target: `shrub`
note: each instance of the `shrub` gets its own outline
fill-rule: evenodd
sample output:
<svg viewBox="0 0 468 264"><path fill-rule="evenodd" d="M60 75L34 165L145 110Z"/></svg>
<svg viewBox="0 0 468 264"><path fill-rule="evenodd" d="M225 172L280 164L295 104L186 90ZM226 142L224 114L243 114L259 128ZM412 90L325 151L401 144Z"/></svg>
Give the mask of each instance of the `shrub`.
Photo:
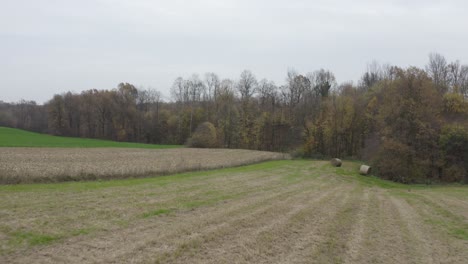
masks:
<svg viewBox="0 0 468 264"><path fill-rule="evenodd" d="M213 148L217 146L217 136L216 129L212 123L208 122L204 122L198 126L196 130L186 144L190 147L199 148Z"/></svg>
<svg viewBox="0 0 468 264"><path fill-rule="evenodd" d="M442 178L444 182L461 182L464 180L466 173L466 172L463 166L457 165L451 164L453 165L450 165L443 170L443 174Z"/></svg>
<svg viewBox="0 0 468 264"><path fill-rule="evenodd" d="M448 93L444 95L443 100L443 106L444 112L449 113L455 114L466 113L468 110L468 105L465 101L462 95L457 93Z"/></svg>
<svg viewBox="0 0 468 264"><path fill-rule="evenodd" d="M373 163L377 170L380 177L394 181L405 183L423 182L421 181L428 173L428 167L426 163L417 156L414 150L406 144L393 140L385 140L382 145Z"/></svg>
<svg viewBox="0 0 468 264"><path fill-rule="evenodd" d="M464 180L468 184L468 173L467 175L468 167L468 131L461 126L447 126L443 128L439 141L445 165L443 177L445 181L460 181Z"/></svg>

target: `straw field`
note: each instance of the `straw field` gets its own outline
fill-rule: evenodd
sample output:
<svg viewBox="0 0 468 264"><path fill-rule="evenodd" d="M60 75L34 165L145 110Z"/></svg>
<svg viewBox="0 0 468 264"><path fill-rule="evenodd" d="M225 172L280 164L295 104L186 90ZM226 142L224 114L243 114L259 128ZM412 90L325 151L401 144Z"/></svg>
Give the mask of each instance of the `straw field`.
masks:
<svg viewBox="0 0 468 264"><path fill-rule="evenodd" d="M287 157L283 154L268 152L244 150L212 149L189 149L185 148L171 149L143 149L121 148L0 148L0 184L52 182L86 180L139 177L170 174L179 172L229 167L255 163L268 160L282 159Z"/></svg>

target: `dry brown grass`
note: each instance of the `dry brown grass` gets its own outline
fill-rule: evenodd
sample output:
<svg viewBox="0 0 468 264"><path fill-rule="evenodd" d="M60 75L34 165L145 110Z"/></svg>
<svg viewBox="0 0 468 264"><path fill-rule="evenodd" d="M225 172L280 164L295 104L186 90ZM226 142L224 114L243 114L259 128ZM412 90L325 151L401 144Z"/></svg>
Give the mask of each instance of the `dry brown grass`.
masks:
<svg viewBox="0 0 468 264"><path fill-rule="evenodd" d="M345 162L341 168L332 167L328 162L294 161L277 161L225 170L193 173L164 177L113 181L0 186L0 263L425 263L466 263L468 256L467 220L465 213L468 200L466 187L415 188L409 192L407 188L387 188L362 182L369 178L356 175L357 166ZM445 203L451 203L451 208L445 208Z"/></svg>
<svg viewBox="0 0 468 264"><path fill-rule="evenodd" d="M219 149L150 149L84 148L0 148L0 183L7 184L71 181L151 176L156 175L162 175L195 170L204 170L244 165L269 160L285 159L286 155L278 153L259 151Z"/></svg>

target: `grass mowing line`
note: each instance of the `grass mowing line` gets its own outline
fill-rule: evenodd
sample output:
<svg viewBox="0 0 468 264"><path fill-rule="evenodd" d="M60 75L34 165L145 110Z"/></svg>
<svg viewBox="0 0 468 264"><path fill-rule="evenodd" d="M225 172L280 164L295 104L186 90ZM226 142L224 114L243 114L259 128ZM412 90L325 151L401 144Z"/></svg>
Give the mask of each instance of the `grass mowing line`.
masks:
<svg viewBox="0 0 468 264"><path fill-rule="evenodd" d="M27 247L46 245L51 244L65 238L82 235L86 235L90 233L95 230L92 228L83 228L74 230L70 232L70 235L62 234L47 234L21 230L15 231L11 231L8 227L4 227L0 229L2 229L4 233L10 236L7 243L11 247L8 251L0 248L0 256L7 253L11 251L16 247L23 245L27 245Z"/></svg>
<svg viewBox="0 0 468 264"><path fill-rule="evenodd" d="M185 209L192 209L197 208L203 206L207 206L212 205L225 200L234 198L239 197L246 193L251 192L249 191L244 191L246 192L237 193L229 195L222 195L214 197L209 198L205 198L201 200L197 200L188 202L181 203L181 205L177 206L178 209L174 208L168 209L159 209L147 212L142 215L143 218L146 218L154 216L165 215L170 213L176 210Z"/></svg>
<svg viewBox="0 0 468 264"><path fill-rule="evenodd" d="M402 240L406 243L406 248L405 248L409 255L412 255L412 257L418 258L418 262L427 262L422 259L427 254L418 251L415 245L419 245L416 231L410 229L410 221L408 220L405 221L404 217L402 213L396 204L396 197L391 198L391 193L385 193L385 199L391 201L391 209L392 207L395 213L391 214L397 217L393 218L399 228Z"/></svg>
<svg viewBox="0 0 468 264"><path fill-rule="evenodd" d="M340 192L336 192L343 186L328 185L325 191L322 188L319 194L307 192L302 194L302 198L306 203L293 207L290 211L286 210L279 216L274 218L272 222L254 231L249 239L245 242L247 247L260 247L256 250L263 252L273 252L280 247L290 248L288 255L284 256L280 259L274 259L281 263L290 261L294 263L289 254L295 254L291 252L301 251L307 247L304 242L311 242L305 238L311 238L320 224L317 220L317 215L323 215L328 206L339 196ZM253 257L251 253L249 257Z"/></svg>
<svg viewBox="0 0 468 264"><path fill-rule="evenodd" d="M269 188L263 188L262 191L271 191L278 190L278 194L265 199L255 204L250 205L244 208L234 211L228 215L233 216L237 213L239 213L259 208L263 206L268 205L268 206L262 209L261 212L268 210L277 206L278 205L270 204L270 200L276 200L291 199L296 196L301 195L305 192L310 192L319 190L323 190L324 185L318 185L314 182L306 182L309 184L306 184L298 178L295 171L293 171L288 173L291 175L286 175L282 177L281 182ZM287 188L295 186L300 184L299 188L292 189L292 190ZM302 180L306 179L310 178L306 176L302 176ZM248 191L243 192L240 194L247 193L252 193L249 189ZM289 176L292 176L296 180L291 181Z"/></svg>
<svg viewBox="0 0 468 264"><path fill-rule="evenodd" d="M347 249L348 238L352 230L351 226L357 223L353 220L361 208L357 203L358 201L362 202L362 198L357 196L357 195L362 193L362 186L355 186L354 189L347 193L343 198L343 203L335 213L332 220L326 226L324 233L326 233L328 238L324 243L319 245L314 251L313 254L321 261L325 263L342 263L343 261L342 256Z"/></svg>
<svg viewBox="0 0 468 264"><path fill-rule="evenodd" d="M437 214L444 217L446 219L442 220L426 219L426 222L435 225L443 227L447 230L449 234L463 240L468 240L468 224L465 223L463 218L448 211L439 205L428 200L415 192L410 191L412 190L419 191L417 190L425 191L427 190L444 191L444 188L450 188L463 194L467 194L467 189L458 184L452 185L440 185L402 184L381 179L374 176L363 176L356 172L342 168L336 168L335 170L337 174L344 176L349 176L361 183L363 185L369 187L373 187L377 186L383 189L391 190L391 194L405 199L409 203L415 205L414 199L418 199L420 201L433 208Z"/></svg>
<svg viewBox="0 0 468 264"><path fill-rule="evenodd" d="M170 209L159 209L152 211L142 214L143 218L146 218L154 216L163 215L171 213L174 210Z"/></svg>
<svg viewBox="0 0 468 264"><path fill-rule="evenodd" d="M425 197L419 194L411 192L398 192L395 194L405 199L409 204L417 206L421 203L432 209L430 210L436 214L426 215L425 222L434 226L442 227L446 230L448 234L459 239L468 240L468 224L464 218L449 211L440 205L431 201Z"/></svg>
<svg viewBox="0 0 468 264"><path fill-rule="evenodd" d="M27 243L32 246L49 244L61 238L61 236L39 234L32 232L14 231L11 235L14 237L8 242L14 244L18 244Z"/></svg>
<svg viewBox="0 0 468 264"><path fill-rule="evenodd" d="M376 191L369 191L369 206L368 213L366 217L363 221L364 221L363 239L361 243L363 245L362 247L370 250L370 252L375 253L379 247L379 243L374 239L373 235L378 233L382 231L377 224L381 222L380 203L378 195ZM371 263L376 263L380 260L376 256L372 256ZM359 252L357 257L358 261L362 256L363 252Z"/></svg>
<svg viewBox="0 0 468 264"><path fill-rule="evenodd" d="M160 145L139 143L121 142L117 142L108 140L104 140L84 138L68 137L54 136L46 134L42 134L23 130L5 127L0 127L0 147L53 147L76 148L90 148L107 147L130 148L160 149L173 148L180 148L180 145Z"/></svg>
<svg viewBox="0 0 468 264"><path fill-rule="evenodd" d="M288 181L286 186L282 183L276 184L268 188L262 188L262 192L268 191L272 191L279 190L274 195L266 197L266 198L254 204L249 205L241 209L233 211L232 214L228 214L231 216L246 210L252 210L269 204L271 200L278 199L285 199L293 197L307 190L312 191L318 190L319 188L323 188L323 186L319 186L314 183L309 186L300 182L302 188L290 190L286 188L291 187L299 183L298 181L294 182Z"/></svg>
<svg viewBox="0 0 468 264"><path fill-rule="evenodd" d="M275 196L276 200L281 197L285 198L280 200L280 204L271 204L270 202L274 198L268 198L256 204L235 210L226 215L230 221L222 224L228 224L221 229L213 228L208 232L204 232L198 231L196 236L191 236L189 240L184 241L175 247L172 251L163 253L156 261L156 263L164 263L174 261L178 258L184 255L193 256L202 245L205 245L210 242L214 244L217 239L223 239L216 243L221 243L226 237L238 234L240 225L243 229L254 225L261 219L267 219L273 213L269 211L276 209L281 203L284 207L288 207L291 200L298 199L302 196L304 192L312 190L308 185L301 184L299 189L290 190L279 194ZM250 218L255 218L256 221L246 221ZM213 222L210 224L205 226L212 226ZM189 232L185 235L191 235Z"/></svg>
<svg viewBox="0 0 468 264"><path fill-rule="evenodd" d="M194 191L200 191L188 197L188 196L183 195L179 198L168 200L158 205L164 208L169 207L174 203L181 204L181 208L192 208L191 204L198 196L202 195L203 197L216 196L220 197L225 194L227 195L227 190L217 190L210 187L206 192L206 183L204 183L203 179L197 178L193 178L186 182L189 186L185 187L175 190L169 188L165 188L163 192L159 191L147 195L153 196L157 195L158 196L166 195L174 192L182 194ZM225 183L231 186L236 186L240 185L245 182L246 182L245 173L237 173L234 179L230 179L228 183ZM263 171L259 171L255 177L256 180L271 179L272 175L267 172ZM264 191L268 189L274 188L278 186L278 184L271 186L271 180L267 184L268 188L262 187L260 190ZM243 189L242 194L244 194L249 191L252 192L258 188L249 186L248 185L247 189ZM230 175L219 174L217 178L224 179ZM238 193L234 192L235 196L231 197L223 197L227 199L237 197ZM216 179L214 179L215 188L220 188L216 184ZM147 203L143 201L140 205L144 206ZM153 189L153 186L147 186L147 189ZM136 193L140 189L135 188L134 187ZM211 202L206 203L211 205ZM219 201L224 200L220 198ZM263 186L266 183L262 183ZM228 190L232 191L231 189Z"/></svg>
<svg viewBox="0 0 468 264"><path fill-rule="evenodd" d="M256 211L254 215L260 215L272 208L277 206L271 204L271 200L276 200L280 198L291 199L305 191L310 189L309 187L302 184L300 189L285 191L283 187L278 191L281 191L271 196L265 197L261 200L255 203L232 210L223 216L229 219L232 223L236 223L244 220L246 213L253 210L260 209L260 211ZM174 253L167 252L158 259L156 263L162 261L171 256L172 257L180 256L187 251L198 248L202 241L209 240L208 236L209 237L214 236L213 231L209 231L208 234L204 234L203 237L197 237L185 242L178 246ZM217 230L217 229L213 227L220 224L223 225L226 223L223 221L221 222L217 221L211 220L204 224L202 228L211 227L211 230ZM223 232L227 232L227 230L223 230ZM267 208L263 206L268 205ZM189 233L185 234L189 236Z"/></svg>
<svg viewBox="0 0 468 264"><path fill-rule="evenodd" d="M202 194L204 199L195 199L195 197L184 197L178 202L179 206L176 207L179 209L160 209L153 211L148 212L143 214L144 218L157 215L167 214L175 210L188 209L192 209L197 208L203 206L207 206L219 203L219 202L237 198L241 197L245 195L254 191L250 189L244 189L239 192L227 193L219 191L210 190ZM296 183L300 181L301 175L299 175L297 170L295 170L283 176L282 180L287 182L285 184L291 185ZM284 184L276 184L267 188L262 188L262 191L269 190L277 189L281 187L284 188ZM260 178L264 177L265 173L263 170ZM255 178L259 178L258 176ZM253 187L255 189L257 188Z"/></svg>

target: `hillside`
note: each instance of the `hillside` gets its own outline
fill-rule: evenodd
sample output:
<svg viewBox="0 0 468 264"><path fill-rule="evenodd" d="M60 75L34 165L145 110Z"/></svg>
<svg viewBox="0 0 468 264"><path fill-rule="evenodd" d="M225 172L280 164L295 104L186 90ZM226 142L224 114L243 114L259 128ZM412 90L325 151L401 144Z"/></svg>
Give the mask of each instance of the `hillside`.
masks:
<svg viewBox="0 0 468 264"><path fill-rule="evenodd" d="M137 148L154 149L175 148L182 147L178 145L162 145L148 144L124 142L118 142L106 140L92 139L85 138L63 137L37 133L23 130L5 127L0 127L0 147L54 147L77 148L99 148L103 147L124 148Z"/></svg>

